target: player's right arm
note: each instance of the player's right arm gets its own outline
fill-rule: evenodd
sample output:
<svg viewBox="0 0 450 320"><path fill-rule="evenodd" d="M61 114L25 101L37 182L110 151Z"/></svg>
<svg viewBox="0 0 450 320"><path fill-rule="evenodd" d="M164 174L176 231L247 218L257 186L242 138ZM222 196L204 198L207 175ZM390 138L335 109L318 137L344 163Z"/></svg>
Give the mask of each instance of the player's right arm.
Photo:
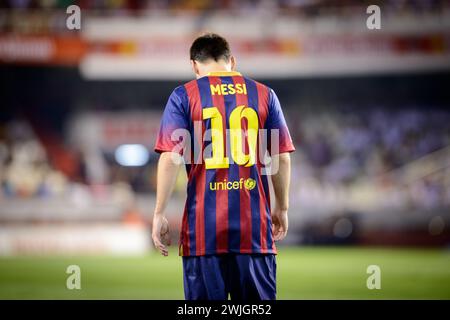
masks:
<svg viewBox="0 0 450 320"><path fill-rule="evenodd" d="M180 155L183 153L182 147L187 139L187 135L180 139L180 135L184 132L176 132L185 130L189 127L188 104L187 98L183 87L179 87L174 90L169 99L165 108L161 122L160 128L155 147L155 151L161 154L159 159L157 171L156 200L153 219L152 230L152 238L156 248L165 256L169 255L167 247L170 243L169 228L168 222L165 216L165 210L175 185L180 166L183 162Z"/></svg>
<svg viewBox="0 0 450 320"><path fill-rule="evenodd" d="M157 187L156 202L153 219L152 230L152 238L156 248L166 257L168 254L167 246L170 245L169 226L164 213L175 185L181 161L180 159L174 161L175 158L181 157L178 153L170 152L163 152L160 156L158 164L157 175Z"/></svg>

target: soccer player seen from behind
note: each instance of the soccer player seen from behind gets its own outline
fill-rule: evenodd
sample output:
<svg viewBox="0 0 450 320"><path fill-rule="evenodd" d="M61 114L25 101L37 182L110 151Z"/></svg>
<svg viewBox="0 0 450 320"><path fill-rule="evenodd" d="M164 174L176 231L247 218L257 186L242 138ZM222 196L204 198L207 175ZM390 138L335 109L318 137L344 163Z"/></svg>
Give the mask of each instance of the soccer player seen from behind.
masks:
<svg viewBox="0 0 450 320"><path fill-rule="evenodd" d="M265 300L276 298L276 248L274 242L285 238L288 228L288 216L290 172L290 152L295 151L277 96L273 90L235 71L236 62L225 39L215 34L206 34L196 39L190 49L191 65L197 79L176 88L170 96L164 111L155 150L160 153L157 175L157 194L153 220L152 237L156 247L164 256L168 255L169 227L164 213L176 180L179 168L184 161L188 178L186 203L182 220L179 248L183 263L185 299L190 300ZM275 201L271 208L269 190L269 177L272 181Z"/></svg>

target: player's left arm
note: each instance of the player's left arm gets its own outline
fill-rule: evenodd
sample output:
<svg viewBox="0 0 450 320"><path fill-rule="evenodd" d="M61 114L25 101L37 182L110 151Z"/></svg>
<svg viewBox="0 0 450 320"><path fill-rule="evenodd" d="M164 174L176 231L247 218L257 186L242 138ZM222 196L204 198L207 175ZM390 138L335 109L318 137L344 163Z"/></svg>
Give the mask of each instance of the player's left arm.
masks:
<svg viewBox="0 0 450 320"><path fill-rule="evenodd" d="M290 152L285 152L280 154L272 155L272 165L274 165L278 168L277 172L272 175L272 181L275 198L275 206L272 211L273 234L275 242L282 240L286 237L288 230L288 220L289 198L290 177L291 171L291 167Z"/></svg>
<svg viewBox="0 0 450 320"><path fill-rule="evenodd" d="M152 238L156 248L159 250L162 255L167 256L169 252L167 248L170 244L169 225L164 213L174 188L181 163L182 163L180 153L170 152L163 152L160 157L158 164L157 175L157 187L156 202L153 219L152 232Z"/></svg>
<svg viewBox="0 0 450 320"><path fill-rule="evenodd" d="M274 240L278 241L282 240L286 237L288 229L289 188L290 184L291 164L290 153L295 150L280 103L277 96L274 91L270 89L269 102L269 109L267 121L265 125L270 137L274 130L278 131L278 141L271 141L270 146L270 151L272 159L272 167L274 171L271 178L275 196L275 205L272 211L272 228Z"/></svg>

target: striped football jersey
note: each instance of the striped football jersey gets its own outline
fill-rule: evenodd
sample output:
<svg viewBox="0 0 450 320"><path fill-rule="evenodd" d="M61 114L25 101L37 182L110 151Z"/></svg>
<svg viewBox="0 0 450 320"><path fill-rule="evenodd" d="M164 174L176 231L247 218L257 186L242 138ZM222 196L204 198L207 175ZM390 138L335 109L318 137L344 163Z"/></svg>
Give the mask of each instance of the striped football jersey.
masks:
<svg viewBox="0 0 450 320"><path fill-rule="evenodd" d="M273 240L268 176L264 170L268 167L266 154L290 152L295 151L279 101L274 91L268 87L244 76L237 72L215 72L177 87L172 93L164 111L155 147L156 152L177 152L183 155L188 176L187 193L180 238L180 255L189 256L229 253L276 253L276 248Z"/></svg>

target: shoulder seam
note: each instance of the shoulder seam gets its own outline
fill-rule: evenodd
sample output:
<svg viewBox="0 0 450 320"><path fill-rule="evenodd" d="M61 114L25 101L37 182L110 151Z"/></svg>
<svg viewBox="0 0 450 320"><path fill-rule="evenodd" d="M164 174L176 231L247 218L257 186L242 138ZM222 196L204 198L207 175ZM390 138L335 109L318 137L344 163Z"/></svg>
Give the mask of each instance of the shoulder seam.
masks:
<svg viewBox="0 0 450 320"><path fill-rule="evenodd" d="M183 112L187 113L185 114L187 115L189 114L188 109L189 111L189 102L187 93L186 89L184 85L179 85L173 90L173 94L179 99Z"/></svg>

